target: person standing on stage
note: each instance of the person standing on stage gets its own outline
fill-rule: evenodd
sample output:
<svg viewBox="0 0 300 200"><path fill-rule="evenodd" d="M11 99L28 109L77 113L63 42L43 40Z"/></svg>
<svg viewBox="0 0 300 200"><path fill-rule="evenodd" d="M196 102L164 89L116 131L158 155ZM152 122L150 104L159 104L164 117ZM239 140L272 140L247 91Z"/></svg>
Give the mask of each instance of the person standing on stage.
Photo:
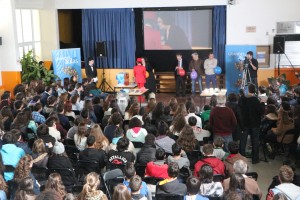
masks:
<svg viewBox="0 0 300 200"><path fill-rule="evenodd" d="M211 52L209 55L208 59L205 60L204 65L205 72L206 78L206 88L209 89L210 87L210 82L212 82L214 90L217 86L216 79L216 75L214 71L217 65L217 61L218 62L216 58L214 58L214 54Z"/></svg>
<svg viewBox="0 0 300 200"><path fill-rule="evenodd" d="M198 81L199 87L199 92L201 95L202 91L202 75L204 75L203 62L199 57L198 52L197 54L196 52L192 54L192 60L190 62L189 67L189 71L191 72L196 71L198 76L197 75L197 79L193 80L191 80L192 86L192 93L194 96L196 92L195 83L196 85L196 81Z"/></svg>
<svg viewBox="0 0 300 200"><path fill-rule="evenodd" d="M137 64L138 65L134 66L134 72L135 82L136 82L139 89L143 88L146 82L146 68L142 65L143 59L141 58L137 58Z"/></svg>
<svg viewBox="0 0 300 200"><path fill-rule="evenodd" d="M247 80L247 84L249 82L253 83L256 87L256 89L258 88L257 75L258 66L258 62L256 58L255 60L253 57L253 53L254 52L251 51L247 52L247 53L245 61L244 59L244 64L248 67L251 79L251 81L249 80ZM247 77L248 79L248 76Z"/></svg>
<svg viewBox="0 0 300 200"><path fill-rule="evenodd" d="M147 79L146 77L146 82L145 86L148 90L149 88L149 93L156 93L156 83L152 65L149 62L148 63L146 58L142 58L142 65L146 68L146 72L147 71L149 75Z"/></svg>
<svg viewBox="0 0 300 200"><path fill-rule="evenodd" d="M182 55L181 53L177 53L176 55L177 61L176 59L176 63L174 63L175 69L174 73L175 71L176 88L176 96L179 97L181 92L182 92L182 97L186 96L185 95L186 89L186 75L182 76L180 76L179 71L180 69L184 69L186 73L188 69L188 63L187 61L182 59Z"/></svg>
<svg viewBox="0 0 300 200"><path fill-rule="evenodd" d="M88 60L88 64L85 68L85 70L87 78L91 78L93 82L97 82L98 78L97 77L97 69L98 68L94 67L94 59L93 57L89 57Z"/></svg>

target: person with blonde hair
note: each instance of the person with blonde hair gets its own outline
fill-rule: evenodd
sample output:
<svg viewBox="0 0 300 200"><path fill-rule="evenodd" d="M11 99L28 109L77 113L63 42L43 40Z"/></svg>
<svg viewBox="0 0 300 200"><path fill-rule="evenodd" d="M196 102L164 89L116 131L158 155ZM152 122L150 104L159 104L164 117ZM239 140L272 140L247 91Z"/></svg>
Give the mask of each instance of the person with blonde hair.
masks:
<svg viewBox="0 0 300 200"><path fill-rule="evenodd" d="M103 133L101 127L97 124L96 124L91 128L90 135L95 137L95 144L94 144L96 149L101 149L105 151L106 152L108 152L109 142L108 140Z"/></svg>
<svg viewBox="0 0 300 200"><path fill-rule="evenodd" d="M62 180L60 174L56 173L51 173L53 174L50 174L46 183L45 188L47 190L53 190L57 192L63 197L65 196L67 192L66 193L65 187L62 182Z"/></svg>
<svg viewBox="0 0 300 200"><path fill-rule="evenodd" d="M85 183L81 192L78 197L78 200L106 200L108 199L106 195L100 190L97 190L97 189L100 184L100 179L98 174L94 172L92 172L88 174L85 179Z"/></svg>

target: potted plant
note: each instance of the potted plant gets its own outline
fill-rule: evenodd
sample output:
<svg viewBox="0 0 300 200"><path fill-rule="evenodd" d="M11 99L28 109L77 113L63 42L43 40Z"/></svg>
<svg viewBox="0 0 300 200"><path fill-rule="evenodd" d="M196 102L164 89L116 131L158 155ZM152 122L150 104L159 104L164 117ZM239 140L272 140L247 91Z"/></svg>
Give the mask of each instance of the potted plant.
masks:
<svg viewBox="0 0 300 200"><path fill-rule="evenodd" d="M46 85L50 85L52 80L55 78L57 78L57 76L53 74L53 70L48 70L41 64L37 61L35 55L34 57L33 52L32 50L25 54L24 54L20 61L22 68L21 76L22 82L30 83L33 80L43 80L43 81Z"/></svg>

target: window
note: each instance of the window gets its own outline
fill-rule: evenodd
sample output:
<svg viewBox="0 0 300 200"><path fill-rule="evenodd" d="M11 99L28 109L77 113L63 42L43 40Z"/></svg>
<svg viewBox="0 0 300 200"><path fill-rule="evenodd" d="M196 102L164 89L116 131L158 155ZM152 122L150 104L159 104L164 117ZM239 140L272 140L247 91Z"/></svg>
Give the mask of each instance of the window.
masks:
<svg viewBox="0 0 300 200"><path fill-rule="evenodd" d="M21 57L28 52L28 51L33 50L33 54L39 58L41 58L41 46L40 25L39 10L20 9L16 9L16 17L17 35L19 51L20 58Z"/></svg>

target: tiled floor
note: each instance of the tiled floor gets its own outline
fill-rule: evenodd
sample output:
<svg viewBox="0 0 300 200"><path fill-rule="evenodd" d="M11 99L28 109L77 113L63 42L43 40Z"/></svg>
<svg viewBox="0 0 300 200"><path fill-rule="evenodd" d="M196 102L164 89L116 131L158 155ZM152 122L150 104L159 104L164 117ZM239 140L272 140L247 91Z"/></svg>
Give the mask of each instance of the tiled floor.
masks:
<svg viewBox="0 0 300 200"><path fill-rule="evenodd" d="M274 160L270 160L267 162L262 161L256 165L252 165L251 163L251 159L249 159L249 170L247 171L251 172L254 171L258 173L258 183L263 193L263 198L261 199L265 199L265 195L266 197L268 191L267 190L274 176L278 175L280 166L282 165L284 159L290 159L283 156L276 156ZM157 102L165 102L166 105L168 101L169 101L171 97L175 97L175 94L169 93L157 93L156 96ZM202 101L198 95L194 97L193 97L195 102L197 106L200 106L200 109L204 104L204 102L200 102ZM187 97L179 97L177 99L179 103L184 103L186 98ZM208 103L210 98L206 98L206 103ZM261 159L263 157L262 152L260 155ZM297 169L299 173L300 170L298 169Z"/></svg>

